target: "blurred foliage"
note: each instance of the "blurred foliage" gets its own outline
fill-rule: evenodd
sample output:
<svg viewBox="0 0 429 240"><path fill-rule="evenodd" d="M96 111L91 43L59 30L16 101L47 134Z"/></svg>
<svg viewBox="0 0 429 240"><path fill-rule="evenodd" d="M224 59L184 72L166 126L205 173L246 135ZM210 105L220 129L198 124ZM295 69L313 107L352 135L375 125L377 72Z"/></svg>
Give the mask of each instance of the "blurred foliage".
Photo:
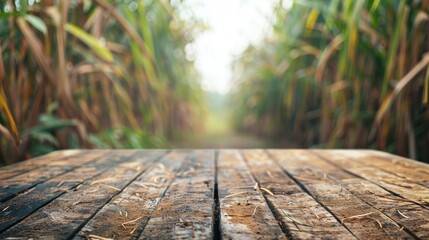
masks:
<svg viewBox="0 0 429 240"><path fill-rule="evenodd" d="M234 117L237 128L265 136L284 138L290 139L304 147L343 148L374 148L385 150L429 162L429 113L427 109L429 85L429 40L429 0L394 0L390 1L368 0L294 0L291 8L285 9L281 0L276 7L272 36L267 37L262 44L248 48L234 66L234 70L237 81L233 95Z"/></svg>
<svg viewBox="0 0 429 240"><path fill-rule="evenodd" d="M202 94L193 62L186 57L185 47L193 41L194 35L201 27L198 21L190 19L185 22L179 18L175 7L167 0L42 0L5 0L0 3L0 162L10 163L56 149L89 147L112 148L134 148L159 147L163 145L165 137L198 128L203 103L200 99Z"/></svg>
<svg viewBox="0 0 429 240"><path fill-rule="evenodd" d="M156 148L163 145L164 141L163 137L159 136L155 136L141 129L132 129L128 127L118 126L112 129L106 129L95 135L90 135L89 139L97 148L101 149L105 148L106 149L114 148L121 149L127 149L132 148L136 149L147 148Z"/></svg>

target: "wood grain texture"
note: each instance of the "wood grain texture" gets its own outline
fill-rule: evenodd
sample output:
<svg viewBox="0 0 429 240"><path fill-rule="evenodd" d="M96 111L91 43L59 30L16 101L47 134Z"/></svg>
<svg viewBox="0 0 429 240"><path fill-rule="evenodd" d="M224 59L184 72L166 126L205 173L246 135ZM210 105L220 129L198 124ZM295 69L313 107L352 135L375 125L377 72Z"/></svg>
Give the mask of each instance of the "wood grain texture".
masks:
<svg viewBox="0 0 429 240"><path fill-rule="evenodd" d="M275 212L276 217L287 230L289 237L299 239L310 239L321 238L329 235L331 239L357 239L352 234L337 221L334 216L297 185L294 181L287 176L275 161L263 150L245 150L242 151L250 170L257 181L262 192L267 201Z"/></svg>
<svg viewBox="0 0 429 240"><path fill-rule="evenodd" d="M382 212L397 223L400 227L419 238L425 239L429 237L429 226L427 223L427 219L429 219L429 209L420 203L411 201L390 192L376 184L361 178L355 175L349 174L344 171L337 171L331 172L329 174L342 182L345 187L356 196L368 203ZM334 157L327 151L313 151L328 163L332 162L327 159L339 158L340 154ZM348 167L347 171L352 171L354 170ZM354 162L355 165L358 162Z"/></svg>
<svg viewBox="0 0 429 240"><path fill-rule="evenodd" d="M0 202L3 202L32 187L39 183L43 182L49 179L54 177L65 173L71 171L88 162L93 161L104 153L103 151L96 151L90 152L84 156L77 154L64 158L60 160L50 162L46 165L8 179L0 180Z"/></svg>
<svg viewBox="0 0 429 240"><path fill-rule="evenodd" d="M147 163L152 161L152 154L148 157L144 157L149 153L130 152L123 154L119 154L113 157L126 159L103 174L85 183L75 191L69 192L56 199L38 210L31 215L1 234L0 238L24 237L30 235L42 239L63 239L70 238L93 214L114 196L116 195L135 178L147 168Z"/></svg>
<svg viewBox="0 0 429 240"><path fill-rule="evenodd" d="M158 164L154 165L129 185L119 194L108 203L84 226L75 239L84 239L90 235L102 236L107 238L132 239L137 238L148 221L153 211L157 205L174 178L177 170L182 165L184 160L189 156L190 151L174 151L163 157Z"/></svg>
<svg viewBox="0 0 429 240"><path fill-rule="evenodd" d="M286 239L286 235L282 230L257 186L255 190L256 182L252 176L239 152L235 150L224 150L220 152L218 160L218 178L219 196L221 216L221 224L222 234L224 239L244 239L254 237L260 239Z"/></svg>
<svg viewBox="0 0 429 240"><path fill-rule="evenodd" d="M404 175L396 174L383 170L381 170L373 166L369 166L360 162L361 160L351 157L357 154L359 159L364 159L367 157L364 152L358 152L360 153L353 152L337 154L327 152L324 153L328 160L342 168L346 169L349 172L374 183L409 200L426 205L420 200L428 198L429 194L429 188L424 186L424 184L419 184L415 182L423 182L423 179L420 178L413 175Z"/></svg>
<svg viewBox="0 0 429 240"><path fill-rule="evenodd" d="M70 150L55 152L35 159L9 166L0 169L0 239L153 239L416 239L429 239L429 165L381 152L370 150L196 150L185 150Z"/></svg>
<svg viewBox="0 0 429 240"><path fill-rule="evenodd" d="M211 150L194 150L190 157L185 159L184 164L178 173L153 213L142 234L139 239L188 239L192 238L199 239L211 239L212 235L212 217L213 195L214 163L215 152Z"/></svg>
<svg viewBox="0 0 429 240"><path fill-rule="evenodd" d="M32 159L27 160L22 162L0 168L0 180L7 179L32 170L37 168L48 164L54 161L62 160L66 160L70 157L74 157L78 155L87 152L84 150L63 150L59 151L52 152L43 156Z"/></svg>
<svg viewBox="0 0 429 240"><path fill-rule="evenodd" d="M390 218L377 209L355 196L349 191L339 182L320 168L328 168L332 171L336 172L341 170L323 161L312 155L300 150L292 150L285 152L271 150L270 152L287 172L288 172L321 204L336 216L337 219L352 233L358 238L369 239L383 239L387 238L408 239L414 239L411 235L402 230L400 226Z"/></svg>

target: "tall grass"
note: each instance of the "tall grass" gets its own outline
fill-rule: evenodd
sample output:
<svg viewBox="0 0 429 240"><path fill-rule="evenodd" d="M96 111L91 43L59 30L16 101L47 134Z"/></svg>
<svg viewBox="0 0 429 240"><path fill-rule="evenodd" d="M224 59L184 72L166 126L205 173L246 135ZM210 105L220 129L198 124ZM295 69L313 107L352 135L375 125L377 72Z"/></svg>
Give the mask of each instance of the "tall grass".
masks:
<svg viewBox="0 0 429 240"><path fill-rule="evenodd" d="M113 1L103 0L83 1L55 0L33 1L24 0L16 1L0 1L0 133L0 162L9 163L56 149L75 147L113 147L120 148L160 146L164 137L183 131L188 131L198 126L198 114L203 105L197 100L202 93L193 63L186 58L185 46L193 41L194 29L198 27L197 22L185 22L177 17L175 7L165 0L139 1Z"/></svg>
<svg viewBox="0 0 429 240"><path fill-rule="evenodd" d="M391 1L369 0L294 0L291 9L283 9L281 0L276 7L276 16L273 26L273 35L268 37L261 45L249 47L235 65L237 84L234 94L236 127L263 135L288 138L304 146L348 148L376 148L427 161L429 154L429 113L427 109L429 84L429 31L429 0L417 1L397 0Z"/></svg>

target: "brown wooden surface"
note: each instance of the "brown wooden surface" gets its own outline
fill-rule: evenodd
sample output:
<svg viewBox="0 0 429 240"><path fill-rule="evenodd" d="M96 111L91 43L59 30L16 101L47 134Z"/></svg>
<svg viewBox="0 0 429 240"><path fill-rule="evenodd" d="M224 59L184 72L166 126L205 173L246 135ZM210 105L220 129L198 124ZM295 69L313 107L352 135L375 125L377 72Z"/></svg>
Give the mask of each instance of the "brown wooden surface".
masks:
<svg viewBox="0 0 429 240"><path fill-rule="evenodd" d="M60 151L0 169L0 239L228 239L429 239L429 165L381 152L370 150L256 150L72 150Z"/></svg>

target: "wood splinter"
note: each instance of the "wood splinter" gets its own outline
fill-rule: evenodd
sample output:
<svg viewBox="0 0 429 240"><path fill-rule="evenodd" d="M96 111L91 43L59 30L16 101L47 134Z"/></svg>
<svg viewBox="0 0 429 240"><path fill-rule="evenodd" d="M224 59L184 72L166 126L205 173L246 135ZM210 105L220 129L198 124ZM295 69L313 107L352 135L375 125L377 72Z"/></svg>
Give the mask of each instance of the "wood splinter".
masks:
<svg viewBox="0 0 429 240"><path fill-rule="evenodd" d="M113 238L109 238L96 235L91 234L89 235L84 236L91 240L113 240Z"/></svg>
<svg viewBox="0 0 429 240"><path fill-rule="evenodd" d="M133 220L125 222L121 224L123 228L124 227L126 229L125 225L133 223L137 221L142 218L142 217L143 216L139 217Z"/></svg>
<svg viewBox="0 0 429 240"><path fill-rule="evenodd" d="M260 189L266 192L272 196L274 196L274 194L269 190L265 188L261 187Z"/></svg>
<svg viewBox="0 0 429 240"><path fill-rule="evenodd" d="M410 218L410 217L405 215L398 209L397 208L397 213L403 217L406 218Z"/></svg>
<svg viewBox="0 0 429 240"><path fill-rule="evenodd" d="M378 213L375 211L373 212L367 213L358 215L354 215L354 216L347 217L341 220L341 223L343 223L347 220L349 220L359 218L365 217L373 214Z"/></svg>

